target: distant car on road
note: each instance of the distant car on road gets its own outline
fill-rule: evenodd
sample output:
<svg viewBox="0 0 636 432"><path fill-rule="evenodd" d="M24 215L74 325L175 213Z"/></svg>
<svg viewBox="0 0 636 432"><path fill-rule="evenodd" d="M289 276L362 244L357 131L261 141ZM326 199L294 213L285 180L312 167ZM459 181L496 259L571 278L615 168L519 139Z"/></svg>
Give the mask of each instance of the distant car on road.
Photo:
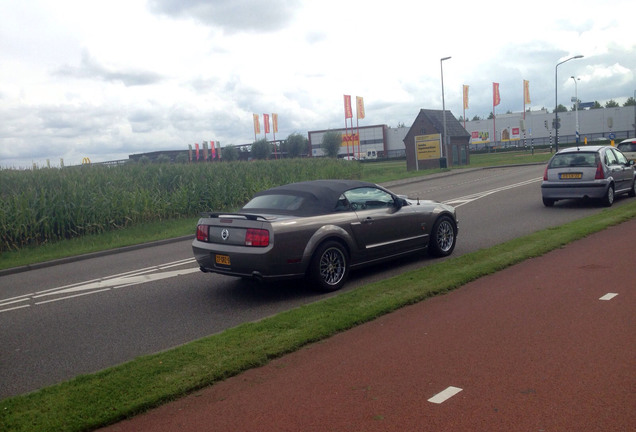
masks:
<svg viewBox="0 0 636 432"><path fill-rule="evenodd" d="M432 256L446 256L452 253L456 244L458 225L455 209L448 205L432 201L406 199L372 183L349 180L318 180L290 184L269 189L258 193L236 213L214 212L202 214L192 246L194 255L202 271L267 281L306 277L321 291L334 291L341 288L347 279L350 270L427 249Z"/></svg>
<svg viewBox="0 0 636 432"><path fill-rule="evenodd" d="M636 164L636 137L631 139L627 139L618 144L617 148L625 155L627 159L634 161Z"/></svg>
<svg viewBox="0 0 636 432"><path fill-rule="evenodd" d="M584 199L588 198L601 200L605 206L611 206L617 194L627 193L631 197L636 196L634 166L634 161L628 161L622 152L611 146L581 146L561 150L552 157L545 168L541 189L544 206L552 207L556 201L566 199Z"/></svg>

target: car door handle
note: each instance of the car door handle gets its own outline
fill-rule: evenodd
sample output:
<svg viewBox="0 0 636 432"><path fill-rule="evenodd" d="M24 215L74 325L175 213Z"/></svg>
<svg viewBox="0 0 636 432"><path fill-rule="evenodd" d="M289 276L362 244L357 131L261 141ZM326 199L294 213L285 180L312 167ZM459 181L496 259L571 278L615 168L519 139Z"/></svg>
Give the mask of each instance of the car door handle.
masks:
<svg viewBox="0 0 636 432"><path fill-rule="evenodd" d="M367 224L373 223L373 218L371 217L366 217L362 222L362 223Z"/></svg>

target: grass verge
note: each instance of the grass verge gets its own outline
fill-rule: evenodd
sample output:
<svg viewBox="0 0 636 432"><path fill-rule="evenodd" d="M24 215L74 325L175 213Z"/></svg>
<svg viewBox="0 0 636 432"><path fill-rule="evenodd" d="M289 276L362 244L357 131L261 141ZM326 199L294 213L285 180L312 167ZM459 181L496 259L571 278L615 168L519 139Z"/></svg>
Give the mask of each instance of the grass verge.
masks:
<svg viewBox="0 0 636 432"><path fill-rule="evenodd" d="M87 375L29 394L0 400L0 431L86 431L119 421L254 367L266 364L270 360L405 306L448 291L529 258L539 256L580 238L636 217L636 203L629 203L562 226L548 229L484 250L454 258L350 291L328 299L300 307L257 322L245 324L162 353L138 358L125 364Z"/></svg>

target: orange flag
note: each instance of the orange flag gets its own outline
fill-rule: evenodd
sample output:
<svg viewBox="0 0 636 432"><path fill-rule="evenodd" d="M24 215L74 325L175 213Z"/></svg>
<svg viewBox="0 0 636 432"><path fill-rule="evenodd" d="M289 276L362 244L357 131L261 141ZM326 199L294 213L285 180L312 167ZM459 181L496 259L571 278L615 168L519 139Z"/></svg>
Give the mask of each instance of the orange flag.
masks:
<svg viewBox="0 0 636 432"><path fill-rule="evenodd" d="M259 115L257 114L253 114L254 129L254 133L256 134L260 134L260 126Z"/></svg>

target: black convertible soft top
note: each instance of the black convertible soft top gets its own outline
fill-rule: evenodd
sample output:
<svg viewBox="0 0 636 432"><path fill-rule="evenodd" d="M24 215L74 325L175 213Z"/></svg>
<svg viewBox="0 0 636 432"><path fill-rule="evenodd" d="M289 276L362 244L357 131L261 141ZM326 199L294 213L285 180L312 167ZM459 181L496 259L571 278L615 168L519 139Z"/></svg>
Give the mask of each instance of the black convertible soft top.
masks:
<svg viewBox="0 0 636 432"><path fill-rule="evenodd" d="M333 212L341 195L348 190L361 187L379 187L373 183L355 180L315 180L289 184L268 189L255 194L255 197L267 195L290 195L301 196L305 198L303 205L300 209L291 213L306 215L315 215ZM249 212L253 212L252 208Z"/></svg>

